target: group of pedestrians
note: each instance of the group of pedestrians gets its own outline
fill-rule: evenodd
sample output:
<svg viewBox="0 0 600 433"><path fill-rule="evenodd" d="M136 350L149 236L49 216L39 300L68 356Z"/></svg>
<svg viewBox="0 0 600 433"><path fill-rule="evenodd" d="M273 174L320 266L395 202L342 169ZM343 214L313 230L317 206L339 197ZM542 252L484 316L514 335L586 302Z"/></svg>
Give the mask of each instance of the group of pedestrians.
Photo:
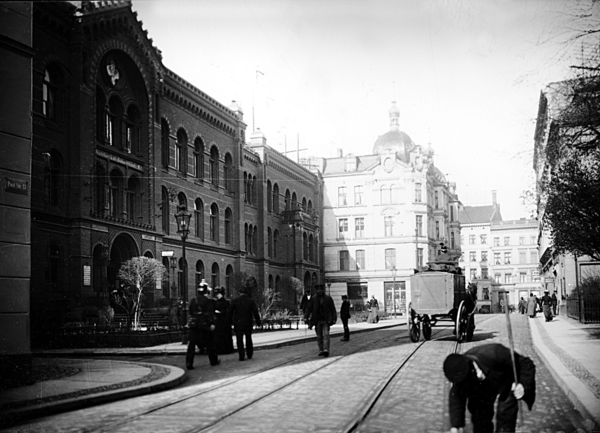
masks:
<svg viewBox="0 0 600 433"><path fill-rule="evenodd" d="M252 359L253 353L252 330L255 322L260 327L261 321L256 303L247 295L257 288L257 283L254 277L249 277L239 291L241 295L229 302L225 297L225 290L221 286L214 289L216 299L209 298L210 290L206 281L202 280L197 290L197 296L189 302L188 343L186 355L186 366L188 370L194 369L194 359L197 346L202 354L206 351L211 367L220 364L219 354L228 354L234 352L231 329L232 325L236 338L239 360Z"/></svg>
<svg viewBox="0 0 600 433"><path fill-rule="evenodd" d="M545 290L543 295L539 300L532 292L527 302L522 296L519 302L519 312L522 314L526 314L531 318L535 318L538 311L542 311L547 322L552 321L553 317L557 315L558 300L556 295L556 291L551 295L549 294L549 290Z"/></svg>

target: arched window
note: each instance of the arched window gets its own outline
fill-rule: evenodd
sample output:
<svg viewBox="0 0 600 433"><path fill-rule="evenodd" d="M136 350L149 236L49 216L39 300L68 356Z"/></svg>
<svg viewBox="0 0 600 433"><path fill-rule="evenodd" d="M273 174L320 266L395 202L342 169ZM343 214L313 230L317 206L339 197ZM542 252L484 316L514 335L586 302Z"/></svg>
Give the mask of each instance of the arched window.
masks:
<svg viewBox="0 0 600 433"><path fill-rule="evenodd" d="M199 260L196 262L195 271L195 288L197 289L199 286L202 279L205 278L204 271L204 266L203 261Z"/></svg>
<svg viewBox="0 0 600 433"><path fill-rule="evenodd" d="M162 165L165 169L169 166L170 156L170 152L169 137L170 133L169 128L167 121L163 118L161 121L161 153Z"/></svg>
<svg viewBox="0 0 600 433"><path fill-rule="evenodd" d="M291 209L291 198L289 189L286 189L285 196L285 211L290 211Z"/></svg>
<svg viewBox="0 0 600 433"><path fill-rule="evenodd" d="M267 247L268 245L267 251L268 257L271 257L272 255L272 232L270 226L267 231Z"/></svg>
<svg viewBox="0 0 600 433"><path fill-rule="evenodd" d="M306 212L307 210L307 202L306 197L303 197L302 202L302 210Z"/></svg>
<svg viewBox="0 0 600 433"><path fill-rule="evenodd" d="M253 250L254 245L253 238L254 234L253 227L252 225L249 225L248 230L248 248L249 248L248 252L249 254L253 254L254 252L254 248Z"/></svg>
<svg viewBox="0 0 600 433"><path fill-rule="evenodd" d="M258 184L256 176L253 176L252 183L252 204L257 205L258 201Z"/></svg>
<svg viewBox="0 0 600 433"><path fill-rule="evenodd" d="M278 293L279 292L280 286L280 277L278 276L276 276L275 281L275 289Z"/></svg>
<svg viewBox="0 0 600 433"><path fill-rule="evenodd" d="M217 147L213 146L210 153L210 170L211 182L214 186L218 187L219 183L219 155Z"/></svg>
<svg viewBox="0 0 600 433"><path fill-rule="evenodd" d="M219 239L219 213L218 206L213 203L210 209L210 240L214 241L218 243Z"/></svg>
<svg viewBox="0 0 600 433"><path fill-rule="evenodd" d="M44 183L45 185L45 199L47 204L51 206L59 206L61 199L63 185L61 181L61 161L59 156L56 152L52 151L44 154L45 158Z"/></svg>
<svg viewBox="0 0 600 433"><path fill-rule="evenodd" d="M273 258L277 258L278 250L279 237L279 233L278 230L275 230L273 236Z"/></svg>
<svg viewBox="0 0 600 433"><path fill-rule="evenodd" d="M109 210L109 215L114 218L120 218L124 212L123 203L123 185L124 181L121 172L115 169L111 171L109 181L109 196L108 200Z"/></svg>
<svg viewBox="0 0 600 433"><path fill-rule="evenodd" d="M124 149L125 147L126 139L125 141L126 128L124 116L124 108L121 99L114 94L109 101L109 108L105 118L107 135L106 138L106 143L120 149Z"/></svg>
<svg viewBox="0 0 600 433"><path fill-rule="evenodd" d="M42 106L42 112L45 117L50 120L55 120L57 108L57 93L56 78L51 74L49 70L45 70L44 75L43 85Z"/></svg>
<svg viewBox="0 0 600 433"><path fill-rule="evenodd" d="M253 237L253 250L254 254L258 254L259 253L258 244L259 237L258 236L258 231L257 226L254 226Z"/></svg>
<svg viewBox="0 0 600 433"><path fill-rule="evenodd" d="M183 174L187 173L187 135L184 129L179 129L177 133L177 142L175 150L176 152L175 158L176 160L176 166L177 170Z"/></svg>
<svg viewBox="0 0 600 433"><path fill-rule="evenodd" d="M224 185L225 189L229 192L233 192L233 162L231 154L227 153L225 156L224 169Z"/></svg>
<svg viewBox="0 0 600 433"><path fill-rule="evenodd" d="M308 200L308 209L309 213L311 213L313 209L312 201L310 200Z"/></svg>
<svg viewBox="0 0 600 433"><path fill-rule="evenodd" d="M139 179L135 176L131 176L128 181L127 192L127 214L129 220L135 223L140 223L142 218L141 209L142 205L141 204L141 185Z"/></svg>
<svg viewBox="0 0 600 433"><path fill-rule="evenodd" d="M195 236L204 241L204 206L202 200L199 198L197 198L194 203L195 208L194 209L194 214Z"/></svg>
<svg viewBox="0 0 600 433"><path fill-rule="evenodd" d="M204 144L201 138L196 138L194 145L195 172L195 177L199 179L203 179L204 175Z"/></svg>
<svg viewBox="0 0 600 433"><path fill-rule="evenodd" d="M231 244L232 240L232 212L230 208L225 209L224 225L225 224L224 228L225 232L225 244Z"/></svg>
<svg viewBox="0 0 600 433"><path fill-rule="evenodd" d="M169 207L169 195L168 190L164 187L162 187L162 199L161 203L162 229L164 234L170 234L170 224L169 215L170 211Z"/></svg>
<svg viewBox="0 0 600 433"><path fill-rule="evenodd" d="M186 209L188 208L187 203L187 198L183 192L180 192L177 196L179 206L184 208Z"/></svg>
<svg viewBox="0 0 600 433"><path fill-rule="evenodd" d="M213 288L221 286L220 285L220 281L219 266L216 262L212 264L211 281L211 287Z"/></svg>
<svg viewBox="0 0 600 433"><path fill-rule="evenodd" d="M292 210L296 210L298 209L297 202L298 204L296 192L293 192L292 197Z"/></svg>
<svg viewBox="0 0 600 433"><path fill-rule="evenodd" d="M314 243L313 241L314 239L312 234L309 235L308 244L308 260L312 262L314 261Z"/></svg>
<svg viewBox="0 0 600 433"><path fill-rule="evenodd" d="M277 183L276 182L273 186L273 212L275 213L279 213L279 187Z"/></svg>
<svg viewBox="0 0 600 433"><path fill-rule="evenodd" d="M268 287L271 289L273 289L273 285L274 281L273 282L273 277L270 273L269 275L268 280Z"/></svg>
<svg viewBox="0 0 600 433"><path fill-rule="evenodd" d="M247 177L248 177L246 172L244 172L243 175L243 193L244 203L246 203L248 202L248 198L247 193L248 192L247 188L247 184L248 180Z"/></svg>
<svg viewBox="0 0 600 433"><path fill-rule="evenodd" d="M249 252L249 228L247 223L245 223L245 225L244 230L245 228L244 234L245 238L244 239L244 243L245 251L248 252Z"/></svg>
<svg viewBox="0 0 600 433"><path fill-rule="evenodd" d="M272 186L272 185L270 180L268 180L267 183L267 210L268 212L272 212L273 208Z"/></svg>
<svg viewBox="0 0 600 433"><path fill-rule="evenodd" d="M125 122L126 126L125 141L125 149L127 153L141 154L141 118L139 110L135 105L131 104L128 108Z"/></svg>

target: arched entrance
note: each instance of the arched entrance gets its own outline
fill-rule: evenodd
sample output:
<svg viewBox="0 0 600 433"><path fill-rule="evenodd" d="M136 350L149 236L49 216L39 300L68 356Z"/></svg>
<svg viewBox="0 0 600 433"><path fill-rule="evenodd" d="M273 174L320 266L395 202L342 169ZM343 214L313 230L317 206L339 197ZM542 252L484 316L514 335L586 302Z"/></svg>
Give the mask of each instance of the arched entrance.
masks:
<svg viewBox="0 0 600 433"><path fill-rule="evenodd" d="M133 257L139 256L139 250L135 242L131 236L123 233L116 237L110 249L110 260L107 271L107 275L109 287L109 292L117 288L117 273L122 263Z"/></svg>

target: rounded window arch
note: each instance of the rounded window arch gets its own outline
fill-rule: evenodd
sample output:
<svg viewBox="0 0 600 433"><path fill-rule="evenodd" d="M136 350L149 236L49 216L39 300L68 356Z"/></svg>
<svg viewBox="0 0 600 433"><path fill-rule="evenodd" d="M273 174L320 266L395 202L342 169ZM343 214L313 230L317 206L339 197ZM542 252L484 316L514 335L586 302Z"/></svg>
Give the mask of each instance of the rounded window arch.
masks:
<svg viewBox="0 0 600 433"><path fill-rule="evenodd" d="M232 212L230 208L226 208L225 213L224 219L225 241L226 244L231 244L232 242L232 229L233 225L232 220Z"/></svg>
<svg viewBox="0 0 600 433"><path fill-rule="evenodd" d="M212 146L210 152L210 174L211 182L214 186L218 187L219 183L219 152L217 146Z"/></svg>
<svg viewBox="0 0 600 433"><path fill-rule="evenodd" d="M44 71L42 86L42 115L47 119L55 122L59 122L63 120L60 115L61 113L60 106L64 89L64 75L62 72L62 68L57 62L51 62Z"/></svg>
<svg viewBox="0 0 600 433"><path fill-rule="evenodd" d="M179 207L184 207L186 210L188 207L187 202L187 198L185 194L183 192L179 192L177 196Z"/></svg>
<svg viewBox="0 0 600 433"><path fill-rule="evenodd" d="M211 271L211 286L213 289L220 286L220 271L218 263L214 262L212 266Z"/></svg>
<svg viewBox="0 0 600 433"><path fill-rule="evenodd" d="M56 207L61 205L64 186L63 181L62 166L63 168L62 158L59 152L53 149L49 152L44 153L44 192L46 204Z"/></svg>
<svg viewBox="0 0 600 433"><path fill-rule="evenodd" d="M108 212L111 217L116 218L120 218L124 211L123 200L123 192L124 184L123 175L119 169L113 169L110 174L109 179L108 202Z"/></svg>
<svg viewBox="0 0 600 433"><path fill-rule="evenodd" d="M292 203L292 210L296 210L298 208L297 204L298 204L297 196L296 192L293 192L292 195L292 199L291 197Z"/></svg>
<svg viewBox="0 0 600 433"><path fill-rule="evenodd" d="M210 210L210 240L218 243L219 239L219 209L216 203L212 203Z"/></svg>
<svg viewBox="0 0 600 433"><path fill-rule="evenodd" d="M125 149L128 153L132 153L138 155L141 153L141 116L139 108L134 104L130 104L127 110L127 114L125 122Z"/></svg>
<svg viewBox="0 0 600 433"><path fill-rule="evenodd" d="M267 210L268 212L272 212L273 208L273 198L272 185L270 180L267 180Z"/></svg>
<svg viewBox="0 0 600 433"><path fill-rule="evenodd" d="M141 184L139 178L136 176L131 176L128 181L127 190L127 215L129 220L135 223L141 223L142 217L142 203Z"/></svg>
<svg viewBox="0 0 600 433"><path fill-rule="evenodd" d="M303 197L302 202L302 210L307 211L307 201L306 197Z"/></svg>
<svg viewBox="0 0 600 433"><path fill-rule="evenodd" d="M195 269L195 286L196 290L199 287L201 280L205 278L205 271L204 264L201 259L196 262Z"/></svg>
<svg viewBox="0 0 600 433"><path fill-rule="evenodd" d="M177 132L177 143L175 149L175 155L176 169L185 175L187 172L187 143L188 141L187 134L183 128L180 128Z"/></svg>
<svg viewBox="0 0 600 433"><path fill-rule="evenodd" d="M161 120L161 154L162 164L163 168L167 168L169 166L170 158L170 130L168 122L163 118Z"/></svg>
<svg viewBox="0 0 600 433"><path fill-rule="evenodd" d="M273 235L273 258L277 258L278 254L279 240L279 232L278 230L274 230Z"/></svg>
<svg viewBox="0 0 600 433"><path fill-rule="evenodd" d="M276 182L273 186L273 212L275 213L279 213L280 209L279 202L279 187L277 183Z"/></svg>
<svg viewBox="0 0 600 433"><path fill-rule="evenodd" d="M287 211L291 210L291 197L289 189L286 189L285 196L285 211Z"/></svg>
<svg viewBox="0 0 600 433"><path fill-rule="evenodd" d="M124 107L120 97L114 94L109 98L108 109L105 119L106 123L105 131L106 130L105 144L113 146L119 149L125 149L125 144L123 127Z"/></svg>
<svg viewBox="0 0 600 433"><path fill-rule="evenodd" d="M226 153L224 163L224 183L225 189L229 192L233 192L233 181L234 177L233 168L233 159L230 153Z"/></svg>

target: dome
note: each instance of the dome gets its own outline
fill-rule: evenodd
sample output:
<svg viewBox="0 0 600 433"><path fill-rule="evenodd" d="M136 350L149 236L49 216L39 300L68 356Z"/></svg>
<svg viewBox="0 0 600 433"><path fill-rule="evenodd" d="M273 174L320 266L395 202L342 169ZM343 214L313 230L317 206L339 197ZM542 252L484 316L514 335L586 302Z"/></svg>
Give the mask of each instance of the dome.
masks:
<svg viewBox="0 0 600 433"><path fill-rule="evenodd" d="M396 152L401 155L405 154L410 149L415 146L409 135L402 131L390 131L380 136L379 136L374 145L373 152L374 154L378 154L392 152Z"/></svg>

